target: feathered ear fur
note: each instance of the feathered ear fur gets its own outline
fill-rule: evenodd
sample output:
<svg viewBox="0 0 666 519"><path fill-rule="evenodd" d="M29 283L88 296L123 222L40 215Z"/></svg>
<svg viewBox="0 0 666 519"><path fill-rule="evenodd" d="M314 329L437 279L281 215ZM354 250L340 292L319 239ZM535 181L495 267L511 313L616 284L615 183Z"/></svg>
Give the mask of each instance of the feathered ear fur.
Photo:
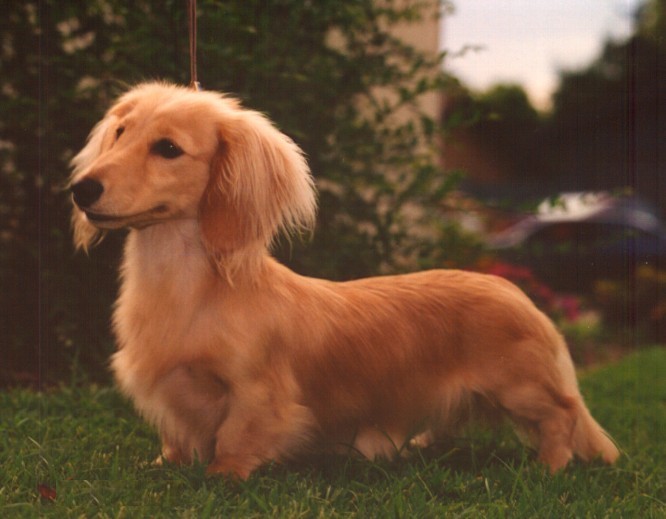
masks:
<svg viewBox="0 0 666 519"><path fill-rule="evenodd" d="M76 182L79 178L83 176L101 153L108 130L115 122L118 119L112 115L106 115L92 130L88 137L87 142L83 149L71 160L70 164L73 169L70 178L70 185ZM84 213L74 205L71 221L74 243L77 249L82 249L87 252L89 248L95 244L103 237L99 230L89 223Z"/></svg>
<svg viewBox="0 0 666 519"><path fill-rule="evenodd" d="M232 117L227 113L219 125L219 148L211 164L210 178L200 204L200 225L205 244L214 261L228 273L234 260L244 263L259 250L265 250L280 231L288 233L311 230L314 224L316 209L316 200L313 182L307 164L299 147L288 137L280 132L261 114L248 110L236 109Z"/></svg>

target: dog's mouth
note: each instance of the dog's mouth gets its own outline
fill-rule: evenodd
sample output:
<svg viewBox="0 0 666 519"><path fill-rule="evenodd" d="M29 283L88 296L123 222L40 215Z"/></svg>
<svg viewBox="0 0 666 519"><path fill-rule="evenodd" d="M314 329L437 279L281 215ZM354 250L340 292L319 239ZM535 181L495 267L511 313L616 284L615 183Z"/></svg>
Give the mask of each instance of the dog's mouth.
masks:
<svg viewBox="0 0 666 519"><path fill-rule="evenodd" d="M144 227L155 223L168 212L168 207L164 204L160 204L146 211L125 215L119 215L95 212L90 210L83 210L89 222L94 225L101 228L112 228L110 229L125 227Z"/></svg>

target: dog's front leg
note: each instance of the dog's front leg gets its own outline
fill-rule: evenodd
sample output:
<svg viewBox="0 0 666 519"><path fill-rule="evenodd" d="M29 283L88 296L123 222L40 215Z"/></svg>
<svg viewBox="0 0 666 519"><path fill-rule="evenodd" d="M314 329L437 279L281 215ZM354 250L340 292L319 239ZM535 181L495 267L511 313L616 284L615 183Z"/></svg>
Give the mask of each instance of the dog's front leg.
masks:
<svg viewBox="0 0 666 519"><path fill-rule="evenodd" d="M227 418L218 430L216 436L215 454L207 469L209 475L219 474L245 480L260 466L271 461L280 462L304 450L312 439L316 421L308 408L290 400L280 401L275 393L264 399L240 402L233 406Z"/></svg>
<svg viewBox="0 0 666 519"><path fill-rule="evenodd" d="M176 465L180 465L189 463L189 458L183 454L182 450L180 449L163 437L162 440L162 447L161 454L157 458L154 463L159 466L163 465L165 461Z"/></svg>
<svg viewBox="0 0 666 519"><path fill-rule="evenodd" d="M214 458L206 470L209 475L218 474L246 480L251 473L264 463L279 459L279 454L272 444L275 440L270 432L274 425L269 418L257 415L253 416L245 411L239 411L231 414L216 434L216 444Z"/></svg>

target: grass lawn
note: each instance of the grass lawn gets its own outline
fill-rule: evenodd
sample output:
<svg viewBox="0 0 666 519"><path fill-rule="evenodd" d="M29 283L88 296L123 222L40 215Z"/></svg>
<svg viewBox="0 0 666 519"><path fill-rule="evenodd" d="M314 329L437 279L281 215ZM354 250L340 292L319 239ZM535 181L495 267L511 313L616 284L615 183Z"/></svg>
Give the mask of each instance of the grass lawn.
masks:
<svg viewBox="0 0 666 519"><path fill-rule="evenodd" d="M597 517L637 518L666 517L666 349L642 350L614 364L581 374L581 385L592 414L613 434L624 453L616 467L574 464L565 471L549 477L534 460L532 453L520 445L508 429L496 435L481 432L415 455L409 460L377 463L341 457L325 457L296 465L267 467L242 483L204 477L204 467L154 467L148 462L157 456L159 443L154 432L135 415L130 405L111 388L63 388L44 394L21 390L0 393L0 517L197 517L366 517L535 517Z"/></svg>

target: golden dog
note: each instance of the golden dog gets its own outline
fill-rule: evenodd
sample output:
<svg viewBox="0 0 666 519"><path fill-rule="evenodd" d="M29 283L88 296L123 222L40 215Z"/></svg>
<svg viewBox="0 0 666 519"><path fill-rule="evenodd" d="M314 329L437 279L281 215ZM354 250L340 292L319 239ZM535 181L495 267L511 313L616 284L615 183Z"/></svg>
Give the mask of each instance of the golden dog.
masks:
<svg viewBox="0 0 666 519"><path fill-rule="evenodd" d="M163 457L174 463L208 462L208 471L246 478L265 462L286 460L316 447L355 450L370 458L395 455L411 440L419 446L452 430L476 406L502 411L537 447L539 459L553 471L564 467L574 454L586 461L598 457L612 464L619 451L590 414L581 397L567 347L549 319L515 286L497 277L449 269L339 283L299 276L273 260L268 251L276 234L310 229L315 219L316 200L312 178L300 148L260 114L223 95L150 82L134 88L121 97L92 131L87 144L73 160L74 235L77 246L86 249L107 229L129 228L121 274L122 284L113 319L118 346L111 365L121 390L132 398L139 412L160 431Z"/></svg>

